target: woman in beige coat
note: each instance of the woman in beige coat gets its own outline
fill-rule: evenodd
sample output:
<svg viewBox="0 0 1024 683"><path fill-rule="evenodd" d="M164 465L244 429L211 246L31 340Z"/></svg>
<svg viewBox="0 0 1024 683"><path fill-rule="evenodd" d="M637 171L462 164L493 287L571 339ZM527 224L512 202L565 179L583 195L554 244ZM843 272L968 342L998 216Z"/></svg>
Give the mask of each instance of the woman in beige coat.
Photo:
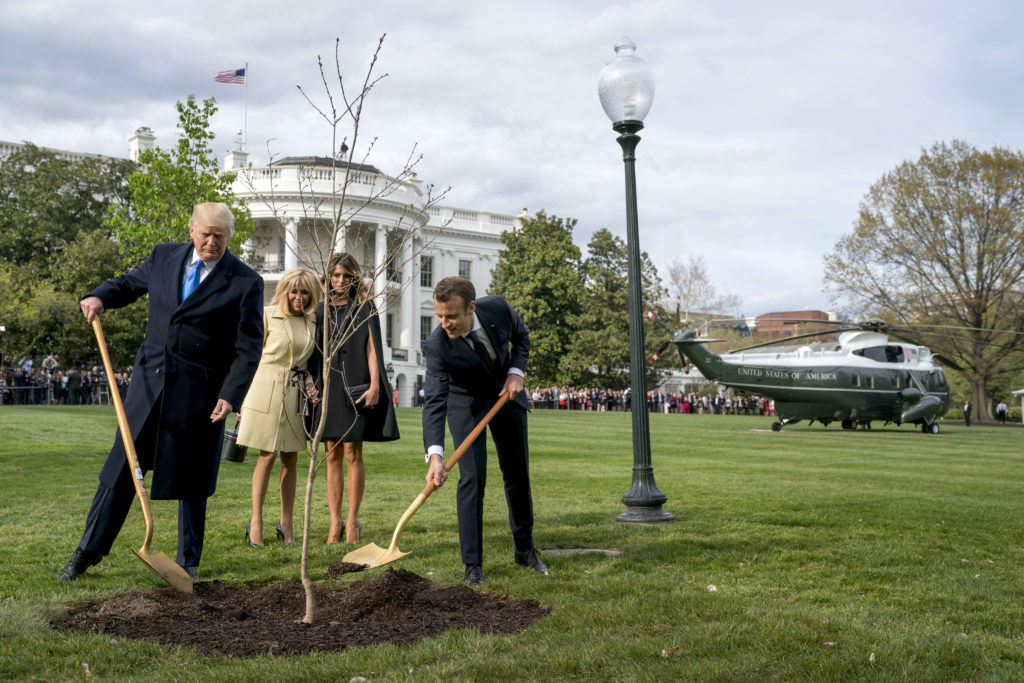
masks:
<svg viewBox="0 0 1024 683"><path fill-rule="evenodd" d="M314 349L315 312L320 288L318 278L308 270L297 268L286 272L278 282L273 299L263 312L264 342L260 363L242 406L237 444L260 450L260 456L254 470L252 484L252 516L246 527L245 539L252 546L263 546L262 513L271 471L277 451L281 453L280 495L281 508L280 521L276 527L278 537L288 543L293 543L293 510L295 497L297 452L306 448L307 438L303 420L304 392L313 388L306 370L307 362Z"/></svg>

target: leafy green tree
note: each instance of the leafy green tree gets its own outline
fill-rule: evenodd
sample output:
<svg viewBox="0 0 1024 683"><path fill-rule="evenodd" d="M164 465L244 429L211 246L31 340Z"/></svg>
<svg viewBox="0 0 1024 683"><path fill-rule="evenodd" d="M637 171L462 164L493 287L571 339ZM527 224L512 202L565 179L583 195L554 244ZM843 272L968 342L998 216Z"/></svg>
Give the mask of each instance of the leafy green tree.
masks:
<svg viewBox="0 0 1024 683"><path fill-rule="evenodd" d="M4 341L6 354L38 356L54 353L64 366L97 364L99 358L92 331L79 313L78 299L97 284L123 270L124 265L104 219L109 206L127 207L130 202L126 181L135 164L127 160L102 157L66 158L55 152L29 144L0 161L0 320L7 328ZM104 325L115 364L127 364L140 341L146 308Z"/></svg>
<svg viewBox="0 0 1024 683"><path fill-rule="evenodd" d="M956 326L963 330L944 329L927 339L927 345L963 366L977 418L991 420L992 388L1005 382L1024 367L1024 231L1024 153L999 147L983 152L962 141L936 143L915 161L906 161L877 181L863 198L853 232L842 238L825 258L825 282L835 301L843 301L859 312L896 322Z"/></svg>
<svg viewBox="0 0 1024 683"><path fill-rule="evenodd" d="M574 330L572 344L560 364L561 375L569 384L624 389L630 386L629 314L628 309L628 257L626 242L606 229L599 229L588 243L589 255L584 264L586 282L580 312L570 323ZM647 361L668 338L668 333L654 326L646 326L645 331L645 363L648 387L653 387L664 378L671 354L666 354L656 367ZM666 313L654 304L665 296L656 269L645 251L641 256L641 268L644 305L664 318Z"/></svg>
<svg viewBox="0 0 1024 683"><path fill-rule="evenodd" d="M73 160L62 157L52 151L28 144L0 161L0 260L13 268L12 275L21 281L48 280L52 274L62 269L64 251L79 234L101 232L108 235L103 223L108 206L126 206L129 198L124 184L134 165L127 160L96 157Z"/></svg>
<svg viewBox="0 0 1024 683"><path fill-rule="evenodd" d="M572 344L572 331L569 321L579 314L583 287L583 277L580 249L572 242L572 231L576 224L576 219L561 219L539 210L534 217L523 219L519 230L503 232L502 239L505 247L493 272L489 293L503 295L522 316L531 332L531 348L527 379L531 386L547 386L560 383L559 362Z"/></svg>
<svg viewBox="0 0 1024 683"><path fill-rule="evenodd" d="M142 151L139 156L140 168L129 176L127 184L131 199L131 205L111 207L106 224L113 230L125 260L133 266L142 262L156 244L169 241L188 242L188 220L196 203L218 201L228 204L235 216L235 230L229 248L239 255L241 245L253 234L254 224L246 206L235 197L231 187L236 174L219 172L219 166L210 144L215 136L210 127L210 120L217 110L215 100L211 98L198 102L191 94L186 101L177 103L179 137L173 151L167 152L158 147Z"/></svg>

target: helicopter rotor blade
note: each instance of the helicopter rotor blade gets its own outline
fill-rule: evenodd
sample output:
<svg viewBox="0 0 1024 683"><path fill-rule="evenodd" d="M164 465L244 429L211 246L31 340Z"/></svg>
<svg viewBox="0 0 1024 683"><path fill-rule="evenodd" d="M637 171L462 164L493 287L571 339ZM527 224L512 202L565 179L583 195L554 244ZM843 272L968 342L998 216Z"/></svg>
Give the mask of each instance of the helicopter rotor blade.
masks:
<svg viewBox="0 0 1024 683"><path fill-rule="evenodd" d="M653 322L669 333L674 331L656 315L653 311L649 310L645 310L645 316Z"/></svg>
<svg viewBox="0 0 1024 683"><path fill-rule="evenodd" d="M841 332L860 329L855 327L850 327L841 329L823 330L782 338L772 340L728 351L727 353L737 353L757 348L782 345L795 340L814 337L831 334L837 334Z"/></svg>
<svg viewBox="0 0 1024 683"><path fill-rule="evenodd" d="M665 349L668 347L672 340L668 340L662 344L656 352L651 356L650 361L655 364L660 358Z"/></svg>

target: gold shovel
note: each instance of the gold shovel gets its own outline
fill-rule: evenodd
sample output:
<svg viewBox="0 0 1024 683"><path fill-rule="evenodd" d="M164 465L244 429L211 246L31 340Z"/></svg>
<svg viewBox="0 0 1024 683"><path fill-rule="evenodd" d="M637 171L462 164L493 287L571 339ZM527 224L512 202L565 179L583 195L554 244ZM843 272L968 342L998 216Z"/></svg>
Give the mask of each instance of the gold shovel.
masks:
<svg viewBox="0 0 1024 683"><path fill-rule="evenodd" d="M109 385L110 393L116 411L119 427L131 470L133 481L146 523L146 535L143 545L138 551L131 549L154 573L178 591L189 593L193 590L192 580L185 570L163 552L151 553L149 548L153 535L154 525L144 481L124 407L115 379L111 362L98 316L91 321L100 350Z"/></svg>
<svg viewBox="0 0 1024 683"><path fill-rule="evenodd" d="M431 480L401 517L396 527L389 547L385 549L372 543L347 553L343 558L344 562L365 565L365 568L373 568L390 563L410 553L399 551L398 540L407 522L422 505L426 499L437 487ZM476 440L497 412L501 409L511 396L510 391L500 394L499 399L450 457L443 467L448 473Z"/></svg>

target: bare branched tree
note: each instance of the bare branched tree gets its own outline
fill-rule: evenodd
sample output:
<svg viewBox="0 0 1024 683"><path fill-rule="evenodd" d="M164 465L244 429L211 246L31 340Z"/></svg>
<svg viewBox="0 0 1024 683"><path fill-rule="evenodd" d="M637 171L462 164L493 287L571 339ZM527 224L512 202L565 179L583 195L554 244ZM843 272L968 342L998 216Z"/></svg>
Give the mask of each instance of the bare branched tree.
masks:
<svg viewBox="0 0 1024 683"><path fill-rule="evenodd" d="M682 321L705 320L709 318L734 315L739 312L740 302L739 298L732 294L718 294L709 274L703 257L691 255L686 263L678 257L674 258L668 268L668 287L669 296L662 304L669 310L675 308Z"/></svg>
<svg viewBox="0 0 1024 683"><path fill-rule="evenodd" d="M409 265L416 274L420 261L417 257L432 245L430 239L421 239L417 248L413 238L419 237L430 208L442 200L448 189L437 193L431 184L421 189L414 170L422 158L414 146L400 171L392 177L381 173L367 163L378 140L372 138L355 159L361 144L363 107L368 96L387 75L374 73L385 37L381 35L363 79L352 89L343 73L340 57L340 41L336 41L333 73L317 58L323 93L319 102L299 85L298 90L326 124L330 132L330 155L305 159L297 164L297 177L286 179L273 160L267 169L247 169L240 178L268 209L274 226L286 234L286 249L295 255L297 263L321 275L320 299L327 305L331 292L327 268L333 254L341 252L362 252L363 274L374 296L361 301L353 300L347 324L337 326L325 323L317 345L324 360L321 387L316 398L320 404L319 417L308 428L310 464L304 502L304 527L301 551L301 579L306 595L305 623L315 623L318 610L316 594L309 573L309 549L313 490L317 472L328 456L319 457L330 401L343 400L348 389L344 367L338 368L344 387L332 387L332 367L337 352L369 318L359 313L375 299L413 286L415 277L402 281L401 274ZM371 207L385 205L397 211L398 217L387 230L382 255L375 231L383 229L363 217ZM372 249L365 243L373 236L372 262L364 257Z"/></svg>

